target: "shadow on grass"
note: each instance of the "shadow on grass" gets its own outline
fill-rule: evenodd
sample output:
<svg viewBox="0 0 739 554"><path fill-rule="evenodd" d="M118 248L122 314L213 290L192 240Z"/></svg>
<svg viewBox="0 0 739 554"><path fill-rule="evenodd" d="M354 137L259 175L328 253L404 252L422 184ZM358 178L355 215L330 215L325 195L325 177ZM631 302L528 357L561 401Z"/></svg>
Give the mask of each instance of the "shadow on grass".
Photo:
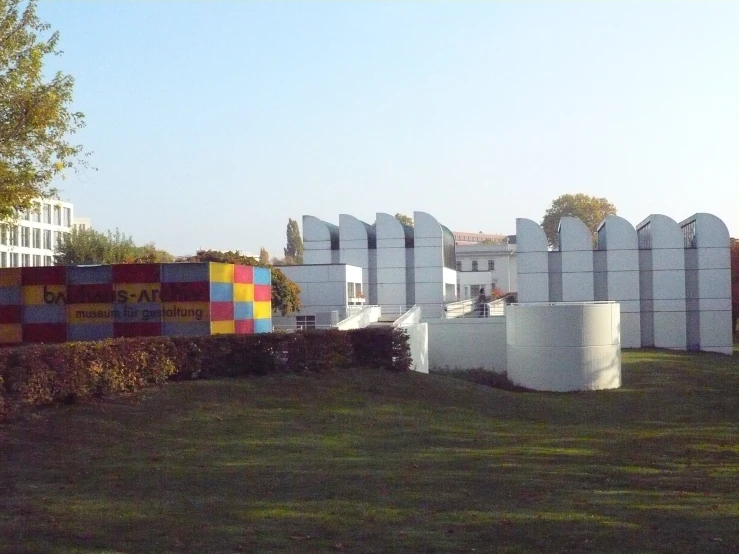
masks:
<svg viewBox="0 0 739 554"><path fill-rule="evenodd" d="M55 408L0 428L0 552L472 552L730 552L739 541L736 518L739 513L738 367L734 358L652 351L624 352L624 389L572 394L544 393L516 394L443 375L395 374L366 370L342 374L272 377L181 383L94 405Z"/></svg>
<svg viewBox="0 0 739 554"><path fill-rule="evenodd" d="M431 374L444 376L459 379L477 384L495 388L512 392L535 392L530 389L516 385L508 379L506 373L499 373L492 371L481 369L455 370L447 369L435 369L430 371Z"/></svg>

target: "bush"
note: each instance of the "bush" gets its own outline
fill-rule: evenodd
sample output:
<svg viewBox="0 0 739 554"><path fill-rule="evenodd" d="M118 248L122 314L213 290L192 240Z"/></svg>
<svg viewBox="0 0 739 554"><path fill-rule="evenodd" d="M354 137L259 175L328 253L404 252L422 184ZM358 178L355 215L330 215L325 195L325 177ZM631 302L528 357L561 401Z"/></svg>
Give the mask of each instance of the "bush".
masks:
<svg viewBox="0 0 739 554"><path fill-rule="evenodd" d="M382 327L347 331L312 331L285 334L279 333L251 335L223 335L192 337L150 337L111 339L97 342L84 342L0 348L0 420L10 417L23 408L59 402L69 402L161 384L168 380L179 380L302 372L324 372L356 367L382 368L394 371L408 371L412 365L406 332L390 327Z"/></svg>

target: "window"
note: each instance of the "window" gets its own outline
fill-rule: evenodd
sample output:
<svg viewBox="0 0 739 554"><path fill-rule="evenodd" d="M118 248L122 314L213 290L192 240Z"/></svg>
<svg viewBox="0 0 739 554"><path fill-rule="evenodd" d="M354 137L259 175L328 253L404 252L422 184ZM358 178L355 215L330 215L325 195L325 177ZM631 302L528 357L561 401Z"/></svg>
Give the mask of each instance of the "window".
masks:
<svg viewBox="0 0 739 554"><path fill-rule="evenodd" d="M0 227L0 244L5 245L7 244L8 236L8 231L7 226L3 225L1 226Z"/></svg>
<svg viewBox="0 0 739 554"><path fill-rule="evenodd" d="M11 253L10 258L10 267L18 267L19 265L19 254L17 253Z"/></svg>
<svg viewBox="0 0 739 554"><path fill-rule="evenodd" d="M52 221L51 216L51 208L50 204L44 202L42 211L43 213L43 222L49 224L51 224Z"/></svg>
<svg viewBox="0 0 739 554"><path fill-rule="evenodd" d="M18 226L14 225L10 227L9 240L9 244L12 246L18 246Z"/></svg>
<svg viewBox="0 0 739 554"><path fill-rule="evenodd" d="M22 214L22 219L28 221L30 220L30 210L24 210Z"/></svg>
<svg viewBox="0 0 739 554"><path fill-rule="evenodd" d="M7 267L7 253L5 252L0 252L0 267L4 268Z"/></svg>
<svg viewBox="0 0 739 554"><path fill-rule="evenodd" d="M472 271L478 271L478 262L475 260L473 260L472 263Z"/></svg>
<svg viewBox="0 0 739 554"><path fill-rule="evenodd" d="M21 247L31 247L31 236L30 231L32 230L28 227L22 226L21 229Z"/></svg>
<svg viewBox="0 0 739 554"><path fill-rule="evenodd" d="M30 267L31 257L30 259L30 254L23 254L22 257L22 267Z"/></svg>
<svg viewBox="0 0 739 554"><path fill-rule="evenodd" d="M41 238L41 229L35 228L33 229L32 230L32 247L35 248L40 248L42 247Z"/></svg>
<svg viewBox="0 0 739 554"><path fill-rule="evenodd" d="M53 260L51 256L44 256L44 265L49 266L53 265Z"/></svg>
<svg viewBox="0 0 739 554"><path fill-rule="evenodd" d="M52 239L51 230L44 230L43 239L43 248L48 250L52 249Z"/></svg>
<svg viewBox="0 0 739 554"><path fill-rule="evenodd" d="M61 236L60 238L61 233L57 231L53 231L52 248L52 249L56 249L58 247L59 243Z"/></svg>
<svg viewBox="0 0 739 554"><path fill-rule="evenodd" d="M34 255L33 258L33 265L36 266L40 266L42 265L41 260L41 255Z"/></svg>
<svg viewBox="0 0 739 554"><path fill-rule="evenodd" d="M462 270L462 263L461 261L457 261L456 264L456 270L459 272L463 271Z"/></svg>
<svg viewBox="0 0 739 554"><path fill-rule="evenodd" d="M495 268L494 260L488 260L488 270L494 270Z"/></svg>
<svg viewBox="0 0 739 554"><path fill-rule="evenodd" d="M40 204L36 203L35 203L32 209L31 216L31 221L36 222L41 222L41 208Z"/></svg>
<svg viewBox="0 0 739 554"><path fill-rule="evenodd" d="M65 206L64 211L64 220L63 225L67 227L71 227L71 208Z"/></svg>
<svg viewBox="0 0 739 554"><path fill-rule="evenodd" d="M61 226L62 222L61 213L61 206L55 204L54 209L54 224Z"/></svg>
<svg viewBox="0 0 739 554"><path fill-rule="evenodd" d="M315 329L316 326L315 321L315 316L296 316L296 327L301 330L308 329Z"/></svg>

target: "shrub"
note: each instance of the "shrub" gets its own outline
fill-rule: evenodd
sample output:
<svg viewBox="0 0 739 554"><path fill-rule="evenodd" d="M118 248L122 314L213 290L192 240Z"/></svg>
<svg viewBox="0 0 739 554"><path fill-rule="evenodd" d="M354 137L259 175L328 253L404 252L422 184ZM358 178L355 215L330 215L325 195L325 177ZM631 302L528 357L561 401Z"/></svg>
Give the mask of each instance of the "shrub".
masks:
<svg viewBox="0 0 739 554"><path fill-rule="evenodd" d="M298 372L321 372L344 369L352 366L382 368L395 371L409 371L411 364L410 351L405 331L389 327L379 327L344 332L335 330L249 335L223 335L192 337L149 337L110 339L105 341L31 345L0 349L0 420L10 417L20 409L57 402L68 402L161 384L168 380L178 380Z"/></svg>

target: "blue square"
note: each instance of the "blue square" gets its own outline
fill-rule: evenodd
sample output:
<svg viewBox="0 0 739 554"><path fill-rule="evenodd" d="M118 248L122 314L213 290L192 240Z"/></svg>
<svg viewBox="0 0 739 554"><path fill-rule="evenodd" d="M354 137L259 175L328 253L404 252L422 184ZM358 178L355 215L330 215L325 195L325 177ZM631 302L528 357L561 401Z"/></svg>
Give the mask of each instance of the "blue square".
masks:
<svg viewBox="0 0 739 554"><path fill-rule="evenodd" d="M271 285L271 272L269 268L254 267L254 284L258 284Z"/></svg>
<svg viewBox="0 0 739 554"><path fill-rule="evenodd" d="M211 302L233 302L234 295L233 288L233 283L210 282L210 298Z"/></svg>
<svg viewBox="0 0 739 554"><path fill-rule="evenodd" d="M268 333L272 331L272 323L271 318L267 319L258 319L254 320L254 333Z"/></svg>
<svg viewBox="0 0 739 554"><path fill-rule="evenodd" d="M234 302L234 320L244 320L253 319L254 315L253 306L253 302Z"/></svg>

